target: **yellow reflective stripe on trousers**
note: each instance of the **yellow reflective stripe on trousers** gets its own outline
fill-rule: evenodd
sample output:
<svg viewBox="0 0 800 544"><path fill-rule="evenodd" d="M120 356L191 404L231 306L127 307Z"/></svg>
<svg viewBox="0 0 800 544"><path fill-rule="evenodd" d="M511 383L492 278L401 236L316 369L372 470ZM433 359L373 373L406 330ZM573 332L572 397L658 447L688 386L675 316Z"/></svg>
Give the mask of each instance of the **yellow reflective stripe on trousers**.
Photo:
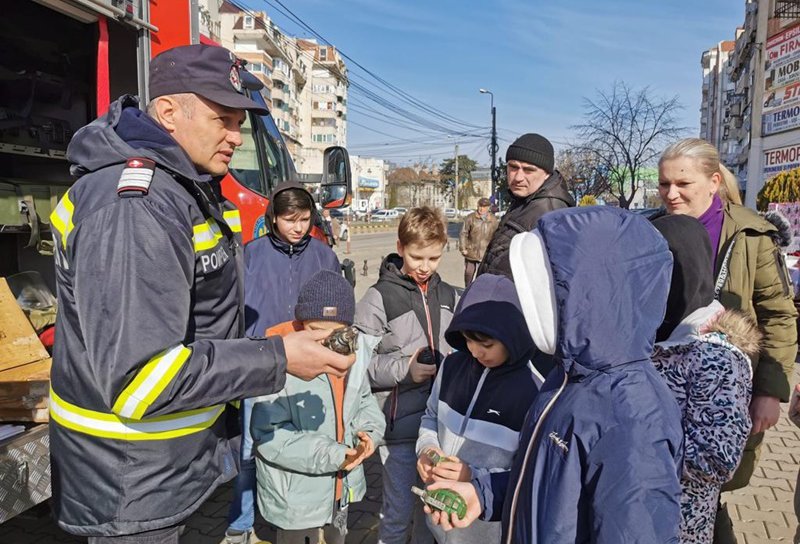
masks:
<svg viewBox="0 0 800 544"><path fill-rule="evenodd" d="M50 388L50 413L51 419L67 429L97 437L130 441L153 440L163 440L185 436L202 431L212 426L224 410L224 405L217 405L168 415L136 420L82 408L67 402L61 398Z"/></svg>
<svg viewBox="0 0 800 544"><path fill-rule="evenodd" d="M50 216L51 225L60 235L63 248L66 249L68 235L74 227L73 220L74 206L69 197L69 193L66 192Z"/></svg>
<svg viewBox="0 0 800 544"><path fill-rule="evenodd" d="M240 212L237 210L228 210L223 213L223 217L228 225L232 232L237 233L242 233L242 228Z"/></svg>
<svg viewBox="0 0 800 544"><path fill-rule="evenodd" d="M217 223L212 218L208 218L206 222L193 226L193 242L195 251L202 251L214 248L222 237L221 231Z"/></svg>
<svg viewBox="0 0 800 544"><path fill-rule="evenodd" d="M170 349L164 351L151 358L138 372L132 381L122 392L117 399L112 409L115 414L136 420L141 419L147 409L169 384L191 354L191 350L181 344Z"/></svg>

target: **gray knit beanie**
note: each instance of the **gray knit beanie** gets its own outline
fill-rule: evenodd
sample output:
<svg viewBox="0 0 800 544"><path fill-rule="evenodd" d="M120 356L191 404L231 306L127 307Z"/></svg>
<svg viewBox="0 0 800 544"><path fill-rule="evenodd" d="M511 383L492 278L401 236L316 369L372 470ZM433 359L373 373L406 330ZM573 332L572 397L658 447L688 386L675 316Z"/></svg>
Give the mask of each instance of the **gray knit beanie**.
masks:
<svg viewBox="0 0 800 544"><path fill-rule="evenodd" d="M339 273L328 270L321 270L312 276L302 287L295 308L295 318L300 321L315 320L332 321L344 323L349 326L353 324L355 309L355 301L353 289L349 282Z"/></svg>
<svg viewBox="0 0 800 544"><path fill-rule="evenodd" d="M521 136L517 139L508 147L506 155L506 162L512 160L516 160L537 166L549 173L553 173L554 169L554 150L552 144L544 137L538 134L533 133L529 133Z"/></svg>

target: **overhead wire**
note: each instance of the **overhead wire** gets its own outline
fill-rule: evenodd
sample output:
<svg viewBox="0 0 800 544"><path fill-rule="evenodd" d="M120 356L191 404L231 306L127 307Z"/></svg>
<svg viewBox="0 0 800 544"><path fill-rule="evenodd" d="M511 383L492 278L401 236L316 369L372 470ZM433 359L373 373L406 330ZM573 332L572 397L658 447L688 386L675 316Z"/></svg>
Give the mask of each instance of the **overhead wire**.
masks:
<svg viewBox="0 0 800 544"><path fill-rule="evenodd" d="M353 104L351 98L348 109L355 105L357 114L394 127L431 137L441 134L451 137L468 138L478 138L485 137L487 128L464 122L424 103L390 83L365 67L337 48L340 55L362 70L379 83L377 84L367 78L352 72L345 74L335 66L323 66L328 72L341 81L345 81L356 96L362 97L385 111L370 107L366 105ZM261 0L266 4L311 33L326 45L333 47L329 42L289 9L279 0L275 0L280 7L268 0ZM397 145L417 143L414 140L387 133L349 119L350 123L375 133L395 138ZM297 54L308 61L310 65L314 64L314 53L298 46L296 40L288 39L285 44L292 48ZM257 13L241 5L236 1L230 1L233 5L253 18L254 24L259 24L264 31L271 31ZM398 97L404 102L419 111L428 113L436 118L425 117L410 110L393 100L391 95ZM387 97L380 94L386 88L392 94ZM361 108L367 109L380 117L365 113ZM461 127L468 127L479 132L469 131ZM386 154L386 149L380 149L381 153ZM390 116L386 111L396 114ZM420 128L426 129L423 133Z"/></svg>

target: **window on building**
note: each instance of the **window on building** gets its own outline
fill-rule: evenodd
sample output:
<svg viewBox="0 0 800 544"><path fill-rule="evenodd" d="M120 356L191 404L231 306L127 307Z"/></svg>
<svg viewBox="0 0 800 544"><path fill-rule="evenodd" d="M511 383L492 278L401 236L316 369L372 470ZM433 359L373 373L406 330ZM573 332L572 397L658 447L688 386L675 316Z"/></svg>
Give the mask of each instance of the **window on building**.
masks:
<svg viewBox="0 0 800 544"><path fill-rule="evenodd" d="M253 29L254 27L254 17L249 15L245 15L243 23L244 29Z"/></svg>
<svg viewBox="0 0 800 544"><path fill-rule="evenodd" d="M320 61L327 61L327 56L328 50L327 52L327 47L323 47L319 49L319 57Z"/></svg>

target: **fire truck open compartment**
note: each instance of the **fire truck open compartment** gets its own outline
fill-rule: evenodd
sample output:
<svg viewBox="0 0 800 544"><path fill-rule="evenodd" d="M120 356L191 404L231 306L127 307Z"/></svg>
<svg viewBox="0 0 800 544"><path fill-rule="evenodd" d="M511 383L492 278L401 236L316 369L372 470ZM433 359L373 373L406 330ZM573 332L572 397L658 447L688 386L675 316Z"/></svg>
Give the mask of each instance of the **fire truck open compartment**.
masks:
<svg viewBox="0 0 800 544"><path fill-rule="evenodd" d="M0 277L26 270L38 270L53 289L52 259L41 254L47 247L39 240L50 240L49 214L72 182L66 157L67 145L76 131L97 116L98 62L98 43L102 39L97 15L77 8L59 9L71 5L61 0L14 1L13 16L0 17L0 252L5 256L0 261ZM111 19L107 19L108 80L99 83L107 86L112 100L121 94L137 92L137 30Z"/></svg>

